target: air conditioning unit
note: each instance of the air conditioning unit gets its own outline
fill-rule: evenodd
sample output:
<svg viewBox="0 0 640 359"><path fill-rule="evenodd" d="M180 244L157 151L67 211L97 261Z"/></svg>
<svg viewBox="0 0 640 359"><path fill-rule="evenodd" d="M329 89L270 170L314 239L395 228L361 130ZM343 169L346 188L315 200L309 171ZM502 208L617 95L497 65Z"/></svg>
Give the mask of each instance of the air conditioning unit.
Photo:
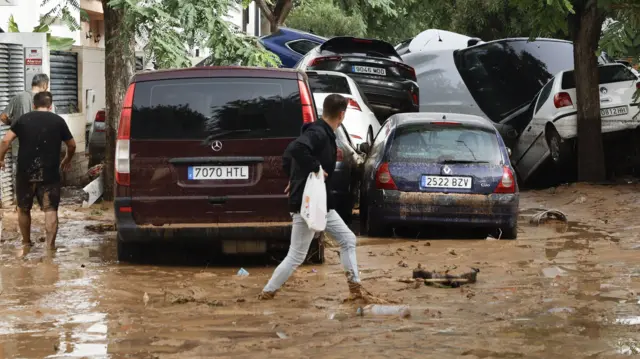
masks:
<svg viewBox="0 0 640 359"><path fill-rule="evenodd" d="M0 6L17 6L19 1L20 0L0 0Z"/></svg>

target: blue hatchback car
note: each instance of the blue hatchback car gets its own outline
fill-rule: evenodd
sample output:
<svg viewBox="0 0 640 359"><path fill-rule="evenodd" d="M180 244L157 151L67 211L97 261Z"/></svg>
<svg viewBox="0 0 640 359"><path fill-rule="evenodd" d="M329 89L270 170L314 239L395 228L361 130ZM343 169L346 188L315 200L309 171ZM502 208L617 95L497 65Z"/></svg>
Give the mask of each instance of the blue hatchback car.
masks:
<svg viewBox="0 0 640 359"><path fill-rule="evenodd" d="M313 34L302 31L289 28L281 27L279 30L269 35L264 36L259 39L260 43L268 50L276 54L281 60L283 68L294 68L300 59L312 49L324 43L327 39Z"/></svg>
<svg viewBox="0 0 640 359"><path fill-rule="evenodd" d="M485 119L476 116L448 113L401 113L389 118L378 133L371 148L362 143L360 149L369 154L364 166L361 190L360 209L362 226L369 236L387 236L392 227L406 225L437 225L462 226L487 229L487 233L495 234L502 239L516 239L519 198L519 191L514 172L509 159L509 151L492 123Z"/></svg>

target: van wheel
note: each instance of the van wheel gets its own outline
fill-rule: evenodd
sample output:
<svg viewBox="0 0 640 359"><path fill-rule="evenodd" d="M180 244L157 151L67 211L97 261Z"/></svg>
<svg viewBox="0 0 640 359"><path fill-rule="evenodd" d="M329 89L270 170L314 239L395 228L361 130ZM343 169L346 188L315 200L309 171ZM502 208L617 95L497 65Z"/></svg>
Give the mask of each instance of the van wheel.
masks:
<svg viewBox="0 0 640 359"><path fill-rule="evenodd" d="M512 227L507 227L501 228L499 229L503 232L500 238L502 240L513 240L517 239L517 235L518 233L517 228L517 224ZM500 233L500 231L497 232Z"/></svg>
<svg viewBox="0 0 640 359"><path fill-rule="evenodd" d="M557 166L563 167L568 164L571 159L572 155L572 147L570 142L563 139L562 138L554 127L548 126L546 130L546 135L547 145L548 145L553 163Z"/></svg>
<svg viewBox="0 0 640 359"><path fill-rule="evenodd" d="M371 126L369 126L369 129L368 129L366 141L370 146L373 145L374 137L373 131Z"/></svg>
<svg viewBox="0 0 640 359"><path fill-rule="evenodd" d="M119 262L137 263L141 262L143 255L143 247L140 243L135 243L125 242L119 239L117 241L117 257Z"/></svg>
<svg viewBox="0 0 640 359"><path fill-rule="evenodd" d="M325 260L324 251L325 250L324 243L324 237L325 235L323 231L318 237L312 240L305 262L308 264L323 264Z"/></svg>

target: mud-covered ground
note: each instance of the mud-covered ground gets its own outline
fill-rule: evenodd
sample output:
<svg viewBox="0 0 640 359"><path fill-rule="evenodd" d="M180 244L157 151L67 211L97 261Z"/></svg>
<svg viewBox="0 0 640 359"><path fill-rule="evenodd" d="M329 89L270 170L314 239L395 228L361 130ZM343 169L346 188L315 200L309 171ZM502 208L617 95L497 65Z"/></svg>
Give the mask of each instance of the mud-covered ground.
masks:
<svg viewBox="0 0 640 359"><path fill-rule="evenodd" d="M610 187L578 185L522 193L520 238L516 241L429 239L359 239L358 253L361 275L367 288L380 296L410 305L411 318L356 316L357 304L341 302L347 297L347 288L337 254L329 247L325 266L302 266L273 301L259 302L255 298L273 270L273 265L250 266L255 262L245 257L215 267L215 262L196 266L140 266L117 264L114 233L98 233L85 229L86 225L108 223L111 215L108 205L100 204L84 210L69 202L63 208L58 252L49 255L41 242L26 253L19 244L14 211L4 211L2 242L0 246L0 358L84 357L89 358L548 358L604 358L625 357L640 353L640 222L640 185ZM428 269L466 270L470 267L479 267L478 283L455 289L417 286L396 281L409 275L418 262ZM539 208L560 208L570 217L568 226L548 224L537 227L528 224L528 216ZM204 252L181 253L181 257L200 259ZM240 278L234 274L243 266L251 275ZM42 234L42 219L38 212L33 220Z"/></svg>

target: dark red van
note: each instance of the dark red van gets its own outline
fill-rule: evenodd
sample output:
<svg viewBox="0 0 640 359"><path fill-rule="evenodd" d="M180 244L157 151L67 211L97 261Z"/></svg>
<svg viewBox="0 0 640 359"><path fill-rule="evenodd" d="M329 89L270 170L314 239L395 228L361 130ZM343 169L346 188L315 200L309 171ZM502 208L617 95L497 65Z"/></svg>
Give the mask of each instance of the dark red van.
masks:
<svg viewBox="0 0 640 359"><path fill-rule="evenodd" d="M224 254L258 253L286 250L289 245L291 217L288 210L287 197L283 192L288 182L288 176L282 169L281 157L287 145L299 135L303 123L316 121L316 113L305 74L293 70L237 67L200 67L188 69L149 72L135 75L126 93L119 125L115 157L116 187L115 211L118 234L118 260L135 260L145 252L144 246L153 245L154 241L180 241L201 240L215 242ZM320 240L313 242L308 261L322 262L325 254Z"/></svg>

